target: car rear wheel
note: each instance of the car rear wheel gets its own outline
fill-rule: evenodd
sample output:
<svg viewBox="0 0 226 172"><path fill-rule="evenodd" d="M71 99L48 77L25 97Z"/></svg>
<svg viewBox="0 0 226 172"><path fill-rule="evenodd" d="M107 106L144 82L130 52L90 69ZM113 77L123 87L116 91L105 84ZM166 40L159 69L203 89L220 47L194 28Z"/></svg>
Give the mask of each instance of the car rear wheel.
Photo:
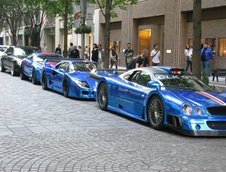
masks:
<svg viewBox="0 0 226 172"><path fill-rule="evenodd" d="M97 99L100 109L105 110L107 110L108 100L108 95L107 88L105 83L101 83L98 89L97 95Z"/></svg>
<svg viewBox="0 0 226 172"><path fill-rule="evenodd" d="M42 86L43 90L48 90L47 82L47 78L45 73L43 73L42 76Z"/></svg>
<svg viewBox="0 0 226 172"><path fill-rule="evenodd" d="M63 94L65 97L69 97L69 87L70 89L69 83L66 79L63 84Z"/></svg>
<svg viewBox="0 0 226 172"><path fill-rule="evenodd" d="M37 80L36 74L34 70L32 70L32 78L31 79L33 84L37 84L38 83Z"/></svg>
<svg viewBox="0 0 226 172"><path fill-rule="evenodd" d="M14 63L11 64L11 68L10 72L12 76L16 76L15 65Z"/></svg>
<svg viewBox="0 0 226 172"><path fill-rule="evenodd" d="M5 70L4 66L2 62L2 60L0 60L0 70L1 72L5 72Z"/></svg>
<svg viewBox="0 0 226 172"><path fill-rule="evenodd" d="M152 128L156 129L160 130L158 129L163 129L164 127L164 106L162 101L160 97L156 95L152 97L151 98L148 104L147 115L148 113L148 119L150 124Z"/></svg>
<svg viewBox="0 0 226 172"><path fill-rule="evenodd" d="M23 80L27 80L29 78L24 74L23 70L23 67L21 66L20 79Z"/></svg>

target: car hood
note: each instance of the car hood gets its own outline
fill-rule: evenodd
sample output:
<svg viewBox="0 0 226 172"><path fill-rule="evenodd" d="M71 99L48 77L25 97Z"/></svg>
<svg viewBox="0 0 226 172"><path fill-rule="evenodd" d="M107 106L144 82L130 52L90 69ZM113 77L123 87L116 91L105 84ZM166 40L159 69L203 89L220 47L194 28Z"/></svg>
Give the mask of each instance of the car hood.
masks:
<svg viewBox="0 0 226 172"><path fill-rule="evenodd" d="M90 77L90 72L82 72L76 71L78 72L71 73L69 74L71 78L77 79L81 81L85 81L89 84L90 88L91 88L95 87L96 83L95 85L95 80Z"/></svg>
<svg viewBox="0 0 226 172"><path fill-rule="evenodd" d="M196 91L190 91L174 90L169 91L172 92L177 98L181 99L181 101L189 102L197 105L202 106L208 107L217 106L226 105L226 92L216 92L210 91L212 92Z"/></svg>

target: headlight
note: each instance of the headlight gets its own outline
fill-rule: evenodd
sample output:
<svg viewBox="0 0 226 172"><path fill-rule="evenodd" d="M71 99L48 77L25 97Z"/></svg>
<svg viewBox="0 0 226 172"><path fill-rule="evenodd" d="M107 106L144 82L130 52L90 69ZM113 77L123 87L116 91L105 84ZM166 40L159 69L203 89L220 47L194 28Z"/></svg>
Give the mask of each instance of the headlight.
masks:
<svg viewBox="0 0 226 172"><path fill-rule="evenodd" d="M199 115L203 115L203 110L202 109L198 107L196 110L196 113Z"/></svg>
<svg viewBox="0 0 226 172"><path fill-rule="evenodd" d="M187 115L192 115L193 111L192 107L190 105L186 104L184 104L183 107L183 112Z"/></svg>
<svg viewBox="0 0 226 172"><path fill-rule="evenodd" d="M20 67L22 62L21 60L17 60L17 63Z"/></svg>
<svg viewBox="0 0 226 172"><path fill-rule="evenodd" d="M79 86L89 88L89 84L85 81L81 81L77 80L76 82Z"/></svg>

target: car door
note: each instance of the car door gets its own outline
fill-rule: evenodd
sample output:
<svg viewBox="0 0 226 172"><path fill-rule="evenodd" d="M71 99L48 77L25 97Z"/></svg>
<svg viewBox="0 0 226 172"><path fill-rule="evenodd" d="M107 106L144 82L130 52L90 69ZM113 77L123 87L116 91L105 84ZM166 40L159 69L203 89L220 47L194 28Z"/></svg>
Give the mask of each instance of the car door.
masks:
<svg viewBox="0 0 226 172"><path fill-rule="evenodd" d="M144 104L143 106L146 97L148 88L147 89L147 84L151 79L151 78L148 72L140 70L136 70L138 71L134 71L134 73L129 77L127 81L128 83L126 87L125 88L121 88L123 98L129 102L129 106L127 109L127 111L135 117L138 118L142 119L144 116L143 117Z"/></svg>
<svg viewBox="0 0 226 172"><path fill-rule="evenodd" d="M6 53L5 57L4 55L2 61L4 66L8 69L11 69L11 62L13 58L12 56L14 51L14 48L13 47L9 47L6 52Z"/></svg>
<svg viewBox="0 0 226 172"><path fill-rule="evenodd" d="M23 70L24 74L30 77L32 77L32 66L34 55L32 54L28 56L28 57L23 60Z"/></svg>
<svg viewBox="0 0 226 172"><path fill-rule="evenodd" d="M52 75L53 79L52 83L53 81L53 86L54 90L61 92L63 92L63 81L65 73L68 73L69 71L69 64L70 66L69 62L64 62L60 64L59 67L54 70L53 69Z"/></svg>

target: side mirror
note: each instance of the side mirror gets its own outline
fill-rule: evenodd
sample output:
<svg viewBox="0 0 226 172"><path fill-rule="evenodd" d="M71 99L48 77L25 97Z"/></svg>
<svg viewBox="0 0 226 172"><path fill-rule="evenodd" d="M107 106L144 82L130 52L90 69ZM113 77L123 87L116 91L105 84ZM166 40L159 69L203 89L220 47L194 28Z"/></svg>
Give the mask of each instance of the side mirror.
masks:
<svg viewBox="0 0 226 172"><path fill-rule="evenodd" d="M161 88L161 86L159 82L155 81L149 81L147 85L149 88L153 88L157 90L160 90Z"/></svg>
<svg viewBox="0 0 226 172"><path fill-rule="evenodd" d="M63 73L65 73L65 70L61 68L58 70Z"/></svg>

